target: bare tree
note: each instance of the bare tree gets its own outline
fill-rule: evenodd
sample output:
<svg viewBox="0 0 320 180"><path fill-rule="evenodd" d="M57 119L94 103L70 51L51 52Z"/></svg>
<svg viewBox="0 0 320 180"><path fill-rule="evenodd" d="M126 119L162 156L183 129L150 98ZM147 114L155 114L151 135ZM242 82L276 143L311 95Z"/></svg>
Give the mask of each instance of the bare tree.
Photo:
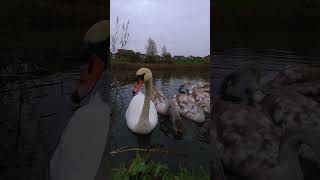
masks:
<svg viewBox="0 0 320 180"><path fill-rule="evenodd" d="M119 15L116 19L115 23L112 29L113 35L112 33L111 44L111 52L115 53L117 50L118 41L120 33L120 29L119 29L121 25ZM126 24L124 23L122 23L122 32L120 38L120 48L123 49L127 45L129 36L128 30L129 24L129 19Z"/></svg>
<svg viewBox="0 0 320 180"><path fill-rule="evenodd" d="M146 49L146 55L150 56L154 56L158 54L158 53L155 41L153 39L150 38L149 37L148 42Z"/></svg>
<svg viewBox="0 0 320 180"><path fill-rule="evenodd" d="M163 45L162 50L162 54L163 58L167 53L168 55L167 49L165 45Z"/></svg>
<svg viewBox="0 0 320 180"><path fill-rule="evenodd" d="M113 35L112 33L111 44L111 52L115 53L116 51L116 47L118 38L119 28L119 15L116 19L114 27L112 29Z"/></svg>
<svg viewBox="0 0 320 180"><path fill-rule="evenodd" d="M122 25L122 34L120 42L121 46L121 49L125 48L125 47L127 44L129 36L128 29L129 23L129 19L126 24L124 22Z"/></svg>

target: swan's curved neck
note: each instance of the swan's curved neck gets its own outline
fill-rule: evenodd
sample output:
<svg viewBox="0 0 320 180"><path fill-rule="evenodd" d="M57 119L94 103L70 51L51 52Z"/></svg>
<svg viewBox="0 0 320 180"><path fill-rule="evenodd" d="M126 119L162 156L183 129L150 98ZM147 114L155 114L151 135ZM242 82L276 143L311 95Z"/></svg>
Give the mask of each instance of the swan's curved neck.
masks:
<svg viewBox="0 0 320 180"><path fill-rule="evenodd" d="M109 103L110 102L110 98L109 94L110 90L111 78L110 72L105 70L101 75L97 81L93 89L92 90L91 95L89 101L90 102L94 102L98 99L105 103Z"/></svg>
<svg viewBox="0 0 320 180"><path fill-rule="evenodd" d="M150 78L150 79L144 82L145 86L145 97L142 112L140 116L139 121L137 125L138 126L140 126L145 127L150 125L149 117L150 101L151 100L150 93L153 84L152 83L152 78Z"/></svg>

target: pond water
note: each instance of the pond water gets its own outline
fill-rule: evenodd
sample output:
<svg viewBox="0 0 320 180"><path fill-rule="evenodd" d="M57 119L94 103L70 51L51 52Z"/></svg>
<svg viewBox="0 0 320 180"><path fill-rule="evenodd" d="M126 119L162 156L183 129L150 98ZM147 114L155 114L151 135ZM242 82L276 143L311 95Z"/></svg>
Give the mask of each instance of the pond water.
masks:
<svg viewBox="0 0 320 180"><path fill-rule="evenodd" d="M12 179L15 175L17 166L22 179L46 179L46 161L50 158L50 154L55 146L64 127L77 106L71 102L70 96L79 78L79 65L71 69L63 70L59 73L38 77L23 81L24 87L16 84L8 87L22 87L23 93L23 101L22 106L19 100L20 90L14 91L1 97L1 113L2 117L0 123L1 141L0 166L4 170L0 172L3 179ZM112 73L112 79L117 85L112 90L113 105L118 107L116 115L111 123L110 138L110 151L127 146L131 147L160 146L167 149L170 153L153 153L152 158L163 162L167 162L171 168L176 169L181 163L197 171L201 166L207 169L209 153L208 145L201 136L202 126L188 120L184 121L185 134L180 138L175 137L170 130L171 124L166 117L160 116L159 123L153 133L147 139L137 136L129 131L125 123L124 113L132 97L131 91L135 77L135 71L128 71L124 73ZM259 49L235 47L217 52L213 55L213 62L210 73L201 70L168 72L158 71L153 72L155 85L170 99L178 90L179 85L186 81L196 81L202 79L207 80L211 74L211 88L214 92L212 98L219 99L219 87L222 79L244 61L253 60L262 65L264 72L280 69L288 64L299 63L310 64L314 66L320 66L319 56L304 56L291 51L282 51L271 49ZM112 168L117 168L121 163L129 161L136 153L132 151L110 155ZM308 165L303 165L304 171L309 173L305 179L312 179L312 177L320 177L319 172ZM53 84L48 86L26 89L40 84ZM18 134L19 122L20 116L20 131ZM17 147L17 136L19 141ZM63 86L61 83L63 78Z"/></svg>
<svg viewBox="0 0 320 180"><path fill-rule="evenodd" d="M74 110L77 106L71 102L70 96L79 78L79 72L75 71L73 73L70 69L68 73L60 73L54 74L44 77L37 77L33 79L25 80L19 84L16 82L12 83L8 92L1 92L0 111L1 115L0 128L1 135L0 136L2 144L0 150L0 163L3 170L0 174L4 179L11 179L18 176L18 179L47 179L47 163L51 156L62 132Z"/></svg>
<svg viewBox="0 0 320 180"><path fill-rule="evenodd" d="M1 115L0 124L1 141L0 150L0 179L14 179L17 166L22 179L46 179L46 161L50 158L50 154L58 140L63 128L67 123L76 106L70 101L70 96L79 78L79 66L74 66L69 69L60 70L57 74L37 76L30 80L22 80L23 86L15 84L7 87L20 87L23 91L23 101L22 106L19 98L20 90L10 92L11 95L1 93L0 111ZM208 145L201 137L202 126L191 121L184 121L185 134L180 138L175 137L170 130L171 124L166 117L160 116L159 123L149 138L142 138L135 135L128 130L124 117L124 113L132 97L131 90L135 76L135 70L126 72L112 73L113 81L118 83L116 87L112 89L113 104L118 107L116 115L112 121L110 135L110 150L125 147L142 147L150 145L163 147L169 150L169 154L161 153L153 153L151 158L167 162L171 168L176 169L182 163L197 171L200 166L207 168L209 153ZM179 85L186 81L196 81L202 79L207 79L211 76L212 102L219 98L219 87L223 78L245 61L255 61L262 66L264 72L277 70L289 64L298 63L309 64L320 67L320 59L317 53L310 55L309 51L305 54L296 51L284 50L280 47L268 47L254 48L248 45L235 43L231 46L213 53L211 68L211 73L202 70L165 72L161 71L153 71L155 85L170 99L177 92ZM121 163L129 160L136 154L132 151L111 155L112 168L117 168ZM313 170L306 165L302 167L309 174L314 174L315 179L319 179L319 172ZM64 47L60 47L65 51L60 52L60 48L56 50L59 58L59 54L73 54L73 49L77 49L79 45L75 44L70 51L66 53ZM53 84L48 86L26 89L37 84ZM17 51L29 45L30 44L19 46ZM21 125L20 134L18 133L19 125L19 116ZM304 179L313 179L308 174ZM25 42L33 43L33 38ZM308 49L317 49L318 45ZM61 39L65 36L61 32ZM37 46L39 42L29 48ZM60 82L63 77L63 86ZM306 44L301 44L297 48ZM17 136L19 141L17 146ZM55 66L61 66L54 63ZM22 149L16 147L24 147Z"/></svg>
<svg viewBox="0 0 320 180"><path fill-rule="evenodd" d="M154 130L150 135L140 136L133 133L127 128L125 114L127 108L133 96L132 93L132 89L134 85L135 75L135 71L129 71L125 73L113 73L112 75L115 83L117 81L117 86L112 88L112 96L115 115L111 127L111 150L128 146L141 148L152 147L162 147L169 151L169 153L152 153L151 158L154 160L159 160L168 164L173 170L177 170L180 164L191 168L196 172L200 170L200 167L207 169L208 167L208 144L207 144L202 131L203 124L197 124L191 121L183 118L184 134L180 137L175 136L171 129L171 122L169 117L159 115L159 120L158 124ZM200 70L193 70L195 71L184 72L177 71L173 72L167 71L152 71L154 84L169 99L173 98L174 94L178 93L179 86L187 81L194 82L201 80L209 81L209 72L204 72ZM112 167L117 168L121 163L130 161L135 155L135 151L130 151L111 155Z"/></svg>

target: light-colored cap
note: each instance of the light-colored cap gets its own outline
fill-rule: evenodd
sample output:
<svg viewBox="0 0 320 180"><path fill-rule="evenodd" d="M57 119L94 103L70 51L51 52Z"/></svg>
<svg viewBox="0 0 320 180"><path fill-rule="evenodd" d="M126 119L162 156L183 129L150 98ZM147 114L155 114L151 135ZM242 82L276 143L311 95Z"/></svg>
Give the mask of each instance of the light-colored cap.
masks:
<svg viewBox="0 0 320 180"><path fill-rule="evenodd" d="M87 43L98 43L106 40L110 35L110 21L108 20L103 20L98 22L91 27L90 28L86 33L84 37L84 42Z"/></svg>

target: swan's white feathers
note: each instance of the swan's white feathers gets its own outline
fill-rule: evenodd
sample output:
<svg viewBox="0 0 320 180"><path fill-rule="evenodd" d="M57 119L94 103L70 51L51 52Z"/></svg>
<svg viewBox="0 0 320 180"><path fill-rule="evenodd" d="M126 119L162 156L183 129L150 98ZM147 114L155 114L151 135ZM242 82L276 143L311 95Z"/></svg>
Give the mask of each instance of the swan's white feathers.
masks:
<svg viewBox="0 0 320 180"><path fill-rule="evenodd" d="M53 156L50 162L50 172L52 180L78 179L81 180L90 179L94 179L100 164L106 142L109 127L110 109L107 103L102 102L102 100L97 101L90 101L90 103L78 109L72 116L61 137L61 139ZM81 138L78 137L81 133Z"/></svg>
<svg viewBox="0 0 320 180"><path fill-rule="evenodd" d="M144 126L143 128L138 128L137 125L142 112L144 101L145 95L140 92L138 94L133 97L127 109L126 114L126 120L128 128L132 131L139 134L147 134L151 132L156 126L158 122L158 116L157 111L153 102L151 101L150 100L149 117L149 125L148 127Z"/></svg>

